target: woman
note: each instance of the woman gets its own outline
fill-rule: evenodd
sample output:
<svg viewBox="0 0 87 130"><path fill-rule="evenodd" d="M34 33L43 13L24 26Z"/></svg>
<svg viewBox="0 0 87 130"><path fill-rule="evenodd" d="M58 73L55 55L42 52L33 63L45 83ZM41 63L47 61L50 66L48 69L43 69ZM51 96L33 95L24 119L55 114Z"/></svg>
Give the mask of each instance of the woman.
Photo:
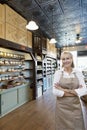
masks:
<svg viewBox="0 0 87 130"><path fill-rule="evenodd" d="M57 70L55 73L54 78L53 89L53 93L57 96L56 105L56 130L85 130L84 125L83 117L82 112L80 101L80 96L87 94L87 90L86 87L82 73L77 70L74 69L73 58L72 54L69 52L64 52L61 54L62 66L62 70Z"/></svg>

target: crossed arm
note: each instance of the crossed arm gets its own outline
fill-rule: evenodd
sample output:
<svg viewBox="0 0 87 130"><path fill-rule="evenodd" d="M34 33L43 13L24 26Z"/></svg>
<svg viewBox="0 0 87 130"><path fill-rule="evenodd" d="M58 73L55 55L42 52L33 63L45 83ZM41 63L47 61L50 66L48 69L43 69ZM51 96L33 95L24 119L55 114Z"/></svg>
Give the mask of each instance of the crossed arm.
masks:
<svg viewBox="0 0 87 130"><path fill-rule="evenodd" d="M62 96L77 96L77 94L75 90L73 89L74 90L66 89L62 88L59 84L60 83L55 83L54 86L56 89L64 91L64 95ZM81 85L80 88L82 87Z"/></svg>

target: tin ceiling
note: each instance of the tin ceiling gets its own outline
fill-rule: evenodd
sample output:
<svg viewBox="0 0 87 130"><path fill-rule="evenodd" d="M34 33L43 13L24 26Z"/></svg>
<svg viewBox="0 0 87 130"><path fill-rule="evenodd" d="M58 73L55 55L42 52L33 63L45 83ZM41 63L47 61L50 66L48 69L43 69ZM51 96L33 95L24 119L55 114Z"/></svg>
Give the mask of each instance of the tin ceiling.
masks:
<svg viewBox="0 0 87 130"><path fill-rule="evenodd" d="M75 43L76 39L79 39L80 37L81 43L78 44L86 44L87 42L87 0L1 0L2 3L5 3L12 7L14 9L25 18L27 19L27 21L31 20L32 17L34 19L39 26L43 33L49 38L51 38L51 35L52 37L54 32L55 37L57 41L56 46L58 47L69 46L74 45L79 43ZM52 30L52 12L53 14L53 32Z"/></svg>

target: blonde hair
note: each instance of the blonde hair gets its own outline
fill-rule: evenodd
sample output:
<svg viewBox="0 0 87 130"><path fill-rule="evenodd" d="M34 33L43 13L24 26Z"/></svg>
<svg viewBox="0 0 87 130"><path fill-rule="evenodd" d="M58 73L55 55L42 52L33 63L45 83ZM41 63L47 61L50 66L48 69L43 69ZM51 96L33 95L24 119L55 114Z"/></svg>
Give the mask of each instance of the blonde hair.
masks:
<svg viewBox="0 0 87 130"><path fill-rule="evenodd" d="M73 56L71 52L67 51L65 51L61 53L61 58L62 60L62 56L65 54L69 54L71 57L72 58L72 62L71 67L74 68ZM63 68L63 65L62 66Z"/></svg>

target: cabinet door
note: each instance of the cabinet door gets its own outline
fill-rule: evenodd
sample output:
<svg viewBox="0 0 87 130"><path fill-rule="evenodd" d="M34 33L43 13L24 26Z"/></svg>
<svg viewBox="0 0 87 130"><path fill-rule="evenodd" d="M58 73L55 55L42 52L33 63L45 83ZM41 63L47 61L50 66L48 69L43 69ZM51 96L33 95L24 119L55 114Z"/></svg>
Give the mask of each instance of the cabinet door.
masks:
<svg viewBox="0 0 87 130"><path fill-rule="evenodd" d="M40 86L38 86L37 91L37 97L43 96L42 95L42 87Z"/></svg>
<svg viewBox="0 0 87 130"><path fill-rule="evenodd" d="M9 112L17 106L17 88L16 90L7 92L8 93L3 93L1 96L1 115L4 114L8 113Z"/></svg>
<svg viewBox="0 0 87 130"><path fill-rule="evenodd" d="M19 105L23 104L28 101L29 101L29 86L23 86L25 87L18 88L18 101Z"/></svg>

